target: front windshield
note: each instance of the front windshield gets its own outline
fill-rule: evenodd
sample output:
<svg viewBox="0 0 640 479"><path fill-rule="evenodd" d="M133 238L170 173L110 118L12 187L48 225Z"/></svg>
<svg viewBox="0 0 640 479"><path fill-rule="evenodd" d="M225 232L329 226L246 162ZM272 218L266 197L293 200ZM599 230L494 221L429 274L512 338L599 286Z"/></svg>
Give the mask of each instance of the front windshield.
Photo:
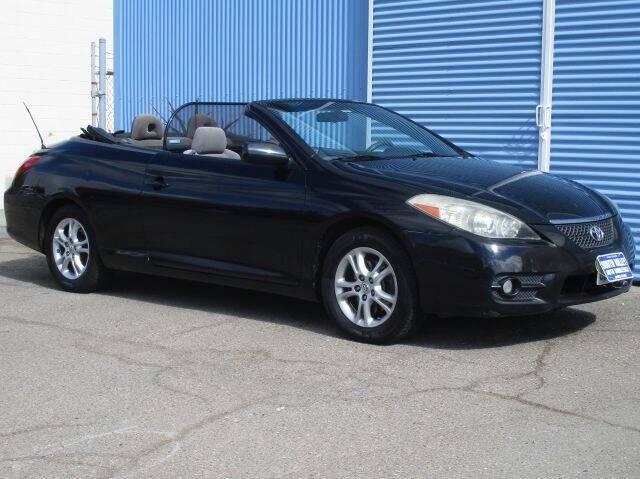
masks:
<svg viewBox="0 0 640 479"><path fill-rule="evenodd" d="M463 152L449 145L427 130L419 126L400 115L375 105L345 101L295 100L268 102L267 107L287 124L323 159L351 159L362 158L366 159L423 156L461 156Z"/></svg>

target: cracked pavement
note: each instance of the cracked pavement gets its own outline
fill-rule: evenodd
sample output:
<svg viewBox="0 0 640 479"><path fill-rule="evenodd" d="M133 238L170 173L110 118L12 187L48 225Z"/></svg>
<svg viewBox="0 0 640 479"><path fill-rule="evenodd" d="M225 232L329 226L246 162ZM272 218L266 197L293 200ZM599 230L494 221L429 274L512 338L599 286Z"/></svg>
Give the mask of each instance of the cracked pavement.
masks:
<svg viewBox="0 0 640 479"><path fill-rule="evenodd" d="M347 341L316 304L247 291L173 280L121 274L107 290L87 296L59 291L49 275L44 257L7 239L0 239L0 477L368 477L640 477L640 287L618 298L537 317L486 320L457 318L429 321L417 337L396 346L374 346Z"/></svg>

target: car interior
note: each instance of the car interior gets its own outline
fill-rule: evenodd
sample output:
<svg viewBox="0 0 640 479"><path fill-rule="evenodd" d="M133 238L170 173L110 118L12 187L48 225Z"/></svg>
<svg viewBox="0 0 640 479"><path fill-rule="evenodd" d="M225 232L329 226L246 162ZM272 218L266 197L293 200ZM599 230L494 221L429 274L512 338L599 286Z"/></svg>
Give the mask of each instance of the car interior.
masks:
<svg viewBox="0 0 640 479"><path fill-rule="evenodd" d="M223 129L213 126L201 126L196 128L193 136L191 149L184 151L184 154L201 155L218 158L235 159L239 160L240 156L237 152L227 148L227 138Z"/></svg>
<svg viewBox="0 0 640 479"><path fill-rule="evenodd" d="M151 148L162 148L164 132L164 125L159 116L145 114L136 116L133 120L131 128L130 138L134 144Z"/></svg>
<svg viewBox="0 0 640 479"><path fill-rule="evenodd" d="M178 110L168 125L159 115L143 114L134 116L129 133L123 130L111 133L101 128L90 126L81 129L83 138L103 143L118 144L158 150L165 149L172 152L190 155L239 160L245 147L250 143L263 143L280 144L259 122L245 115L245 105L235 104L209 104L203 103L189 105Z"/></svg>

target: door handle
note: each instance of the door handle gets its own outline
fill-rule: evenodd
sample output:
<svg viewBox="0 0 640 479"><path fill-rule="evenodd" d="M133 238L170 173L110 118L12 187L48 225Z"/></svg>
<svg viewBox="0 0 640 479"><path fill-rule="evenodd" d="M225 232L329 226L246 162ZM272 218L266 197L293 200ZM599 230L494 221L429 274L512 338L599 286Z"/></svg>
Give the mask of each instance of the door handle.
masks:
<svg viewBox="0 0 640 479"><path fill-rule="evenodd" d="M156 176L150 183L153 189L157 191L168 187L169 185L162 176Z"/></svg>

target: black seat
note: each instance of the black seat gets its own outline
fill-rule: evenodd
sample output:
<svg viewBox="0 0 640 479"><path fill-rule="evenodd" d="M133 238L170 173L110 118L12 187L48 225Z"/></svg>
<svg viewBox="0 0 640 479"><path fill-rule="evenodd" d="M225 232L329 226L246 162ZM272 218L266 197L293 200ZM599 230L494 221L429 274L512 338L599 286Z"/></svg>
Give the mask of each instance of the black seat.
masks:
<svg viewBox="0 0 640 479"><path fill-rule="evenodd" d="M163 143L164 127L162 120L158 116L146 114L134 117L131 129L131 139L133 143L152 148L161 148Z"/></svg>

